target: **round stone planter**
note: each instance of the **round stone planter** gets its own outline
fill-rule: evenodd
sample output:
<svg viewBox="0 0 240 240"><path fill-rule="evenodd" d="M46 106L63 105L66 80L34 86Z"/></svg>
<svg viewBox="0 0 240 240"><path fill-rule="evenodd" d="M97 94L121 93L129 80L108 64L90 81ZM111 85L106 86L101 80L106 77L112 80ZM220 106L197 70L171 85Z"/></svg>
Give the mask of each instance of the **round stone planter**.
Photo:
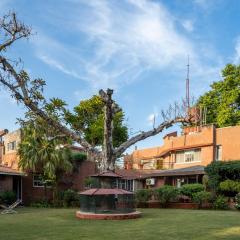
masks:
<svg viewBox="0 0 240 240"><path fill-rule="evenodd" d="M118 220L135 219L141 217L141 212L136 211L131 213L127 213L111 214L100 214L90 213L78 211L76 213L76 217L79 219L85 219L102 220Z"/></svg>

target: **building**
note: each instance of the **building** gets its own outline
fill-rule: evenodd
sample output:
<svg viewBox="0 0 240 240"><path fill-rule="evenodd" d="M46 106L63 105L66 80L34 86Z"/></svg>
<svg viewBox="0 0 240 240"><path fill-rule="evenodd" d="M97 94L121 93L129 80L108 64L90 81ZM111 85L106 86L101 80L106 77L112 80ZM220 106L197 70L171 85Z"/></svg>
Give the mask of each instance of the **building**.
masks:
<svg viewBox="0 0 240 240"><path fill-rule="evenodd" d="M165 184L170 184L178 186L182 184L189 183L201 182L204 171L204 167L214 161L221 161L240 160L240 126L233 126L221 128L217 128L213 125L205 125L207 126L184 127L181 135L177 135L177 132L170 133L164 136L162 146L140 150L136 150L131 154L126 156L124 160L124 168L127 170L134 170L142 173L148 179L145 184L155 187Z"/></svg>
<svg viewBox="0 0 240 240"><path fill-rule="evenodd" d="M52 187L44 188L43 180L39 173L27 172L23 172L18 166L19 161L19 157L17 153L18 146L22 139L21 130L17 130L9 133L7 130L0 131L0 191L14 191L18 199L22 199L24 204L28 204L35 201L41 200L45 198L51 199L53 195ZM70 174L66 174L61 180L60 184L61 190L71 188L75 190L80 191L84 189L84 179L88 176L96 172L96 168L94 163L89 161L84 161L82 162L76 162L74 165L74 171ZM74 146L70 146L72 152L83 152L82 148Z"/></svg>
<svg viewBox="0 0 240 240"><path fill-rule="evenodd" d="M17 198L22 199L22 178L25 174L23 172L18 170L17 165L18 158L15 153L17 141L19 141L19 132L15 132L11 134L12 133L9 134L7 130L0 130L0 192L3 191L14 191L16 194Z"/></svg>

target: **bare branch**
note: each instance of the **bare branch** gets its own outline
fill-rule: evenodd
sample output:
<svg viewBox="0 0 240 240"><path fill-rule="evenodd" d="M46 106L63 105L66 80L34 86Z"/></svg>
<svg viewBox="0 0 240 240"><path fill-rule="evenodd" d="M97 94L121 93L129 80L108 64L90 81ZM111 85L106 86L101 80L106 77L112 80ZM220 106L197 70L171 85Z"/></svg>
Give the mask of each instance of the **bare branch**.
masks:
<svg viewBox="0 0 240 240"><path fill-rule="evenodd" d="M189 122L189 119L185 118L176 118L171 120L165 121L158 126L158 127L153 129L149 131L143 132L131 138L127 141L119 146L115 151L116 156L120 156L125 150L136 143L149 137L154 136L160 133L165 129L169 128L170 127L174 124L179 123Z"/></svg>
<svg viewBox="0 0 240 240"><path fill-rule="evenodd" d="M16 15L14 12L10 12L10 13L4 16L0 20L0 29L4 32L0 35L4 36L4 39L0 39L0 41L3 43L0 43L0 52L4 50L11 45L12 45L13 42L22 38L26 38L30 36L31 34L31 28L28 27L16 19Z"/></svg>
<svg viewBox="0 0 240 240"><path fill-rule="evenodd" d="M6 71L15 79L18 84L17 86L14 85L6 81L2 75L0 75L0 82L10 90L13 95L18 101L23 102L26 107L42 118L50 125L64 134L70 137L75 141L82 145L82 147L86 149L86 151L93 151L93 150L92 146L79 135L64 126L57 121L52 118L41 109L38 106L38 105L29 98L26 84L25 80L21 78L21 75L16 72L11 64L4 58L0 56L0 62L3 66L5 70Z"/></svg>

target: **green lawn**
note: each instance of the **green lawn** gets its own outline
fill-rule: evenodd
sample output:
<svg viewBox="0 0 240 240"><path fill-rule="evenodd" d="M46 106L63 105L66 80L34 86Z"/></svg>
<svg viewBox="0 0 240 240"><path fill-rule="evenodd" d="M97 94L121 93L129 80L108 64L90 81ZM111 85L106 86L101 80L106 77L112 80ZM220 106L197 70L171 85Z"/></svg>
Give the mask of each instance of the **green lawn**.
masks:
<svg viewBox="0 0 240 240"><path fill-rule="evenodd" d="M205 240L217 239L240 240L240 212L234 211L186 210L162 209L146 209L142 210L143 214L143 218L132 220L113 221L99 220L77 220L74 215L76 210L70 209L40 209L24 208L19 210L19 213L15 215L0 215L0 240L76 240L88 239L119 240L135 240L133 239L150 240L179 240L194 240L207 239Z"/></svg>

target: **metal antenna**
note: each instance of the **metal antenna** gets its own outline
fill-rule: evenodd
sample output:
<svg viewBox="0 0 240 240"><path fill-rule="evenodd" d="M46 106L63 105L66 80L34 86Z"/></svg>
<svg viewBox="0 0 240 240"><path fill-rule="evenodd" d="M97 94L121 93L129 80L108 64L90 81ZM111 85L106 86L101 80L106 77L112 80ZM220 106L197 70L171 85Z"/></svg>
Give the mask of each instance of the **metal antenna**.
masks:
<svg viewBox="0 0 240 240"><path fill-rule="evenodd" d="M189 85L189 70L190 66L189 61L189 54L188 56L187 71L186 86L186 100L187 110L189 110L190 106L190 100Z"/></svg>

